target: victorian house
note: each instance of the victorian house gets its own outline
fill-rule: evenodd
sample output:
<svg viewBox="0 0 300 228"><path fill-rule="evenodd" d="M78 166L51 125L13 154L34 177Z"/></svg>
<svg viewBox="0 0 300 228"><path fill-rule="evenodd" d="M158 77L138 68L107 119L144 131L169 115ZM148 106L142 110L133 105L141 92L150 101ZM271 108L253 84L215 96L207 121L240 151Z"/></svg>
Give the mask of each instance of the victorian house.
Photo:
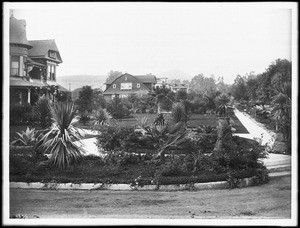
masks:
<svg viewBox="0 0 300 228"><path fill-rule="evenodd" d="M61 86L56 81L56 68L62 61L59 51L54 40L27 40L26 31L26 20L19 20L11 16L10 18L9 31L10 29L9 40L10 49L9 47L10 61L10 104L34 104L40 96L44 95L50 97L57 91L68 93L69 91Z"/></svg>
<svg viewBox="0 0 300 228"><path fill-rule="evenodd" d="M134 76L127 73L125 73L116 78L112 79L111 80L106 82L106 88L103 94L106 100L108 101L112 99L116 96L123 98L128 97L129 94L135 94L139 96L146 94L153 89L157 82L156 79L157 78L153 75L136 75Z"/></svg>

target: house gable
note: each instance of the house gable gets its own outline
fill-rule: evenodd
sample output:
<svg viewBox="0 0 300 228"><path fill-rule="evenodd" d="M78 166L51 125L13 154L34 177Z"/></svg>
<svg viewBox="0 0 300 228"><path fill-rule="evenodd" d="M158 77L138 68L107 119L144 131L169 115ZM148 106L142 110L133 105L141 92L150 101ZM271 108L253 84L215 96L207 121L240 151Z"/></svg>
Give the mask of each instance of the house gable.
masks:
<svg viewBox="0 0 300 228"><path fill-rule="evenodd" d="M145 93L149 91L149 88L142 82L136 77L127 73L125 73L117 78L109 84L106 85L108 86L107 88L104 92L104 96L105 94L109 95L116 94L135 93L143 92Z"/></svg>

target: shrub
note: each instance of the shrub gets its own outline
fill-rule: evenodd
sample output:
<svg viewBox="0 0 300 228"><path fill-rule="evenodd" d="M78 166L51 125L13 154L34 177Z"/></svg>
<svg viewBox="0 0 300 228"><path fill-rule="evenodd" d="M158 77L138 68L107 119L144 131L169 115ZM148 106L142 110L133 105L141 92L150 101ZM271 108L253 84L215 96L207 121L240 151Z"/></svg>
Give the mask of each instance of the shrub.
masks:
<svg viewBox="0 0 300 228"><path fill-rule="evenodd" d="M121 119L130 115L130 113L129 109L125 106L120 98L116 97L111 101L111 102L107 104L107 111L111 114L113 118L117 119Z"/></svg>
<svg viewBox="0 0 300 228"><path fill-rule="evenodd" d="M153 157L146 154L145 155L133 153L130 153L122 151L112 151L108 153L107 154L103 160L105 165L110 165L125 166L141 164L145 162L150 160Z"/></svg>
<svg viewBox="0 0 300 228"><path fill-rule="evenodd" d="M34 111L34 115L39 119L40 125L43 129L49 127L51 124L51 117L52 119L51 112L51 108L49 100L45 97L40 97L36 103L36 105L33 109Z"/></svg>
<svg viewBox="0 0 300 228"><path fill-rule="evenodd" d="M97 147L102 148L107 151L119 150L120 149L125 149L126 147L125 141L134 133L135 128L132 126L105 126L105 125L100 129L98 130L102 133L97 137Z"/></svg>
<svg viewBox="0 0 300 228"><path fill-rule="evenodd" d="M88 112L86 110L85 112L81 112L79 115L79 122L83 124L83 125L87 125L87 124L91 119L91 118Z"/></svg>
<svg viewBox="0 0 300 228"><path fill-rule="evenodd" d="M31 123L32 113L32 107L30 104L18 105L14 104L10 106L10 125L19 125Z"/></svg>
<svg viewBox="0 0 300 228"><path fill-rule="evenodd" d="M174 156L170 155L172 156L168 157L168 161L164 164L162 164L158 172L162 176L183 176L188 175L188 171L183 161L185 157L186 156Z"/></svg>
<svg viewBox="0 0 300 228"><path fill-rule="evenodd" d="M219 165L215 169L216 172L223 172L228 169L232 170L255 169L259 169L265 166L258 160L267 156L265 151L265 147L261 145L257 142L253 140L246 139L238 137L239 136L234 136L233 139L234 144L227 144L226 146L231 149L220 151L214 151L211 156L211 159Z"/></svg>

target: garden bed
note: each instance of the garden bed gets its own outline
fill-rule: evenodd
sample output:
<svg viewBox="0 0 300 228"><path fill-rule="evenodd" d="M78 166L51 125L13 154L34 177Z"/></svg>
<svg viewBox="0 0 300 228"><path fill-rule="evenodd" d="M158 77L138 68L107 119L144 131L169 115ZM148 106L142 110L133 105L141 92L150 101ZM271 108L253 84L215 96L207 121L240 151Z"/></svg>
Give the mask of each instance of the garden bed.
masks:
<svg viewBox="0 0 300 228"><path fill-rule="evenodd" d="M141 155L124 157L114 162L106 162L98 156L85 156L76 163L63 170L51 167L47 162L47 158L36 158L33 153L32 149L27 148L23 153L18 150L11 149L10 154L10 182L38 182L47 183L51 182L60 183L95 183L118 184L138 184L139 186L148 185L158 185L184 184L201 183L221 181L228 181L230 177L229 173L211 171L209 170L200 170L195 173L182 171L177 163L168 163L168 158L163 166L157 161L150 160L149 157ZM234 173L234 177L239 179L251 177L258 175L257 169L250 168L244 169Z"/></svg>

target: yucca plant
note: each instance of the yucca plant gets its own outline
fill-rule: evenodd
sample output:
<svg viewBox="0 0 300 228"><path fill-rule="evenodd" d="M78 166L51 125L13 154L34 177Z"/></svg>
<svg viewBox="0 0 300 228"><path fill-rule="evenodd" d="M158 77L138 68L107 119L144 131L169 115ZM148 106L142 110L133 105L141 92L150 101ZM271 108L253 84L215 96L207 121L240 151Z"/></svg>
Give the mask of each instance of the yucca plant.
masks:
<svg viewBox="0 0 300 228"><path fill-rule="evenodd" d="M18 138L17 136L16 140L12 141L12 145L27 146L34 146L36 142L37 138L36 137L36 133L34 128L32 129L31 130L28 126L26 130L26 131L17 132Z"/></svg>
<svg viewBox="0 0 300 228"><path fill-rule="evenodd" d="M110 121L112 118L111 114L105 109L99 108L99 109L95 111L93 117L94 115L94 119L93 124L96 125L110 125Z"/></svg>
<svg viewBox="0 0 300 228"><path fill-rule="evenodd" d="M84 150L79 146L75 144L75 141L78 141L83 138L77 128L72 125L72 121L76 115L76 111L74 103L70 102L56 102L51 110L52 114L52 124L47 133L40 139L41 147L45 149L45 152L50 152L51 156L49 162L54 166L63 169L67 167L81 157Z"/></svg>

